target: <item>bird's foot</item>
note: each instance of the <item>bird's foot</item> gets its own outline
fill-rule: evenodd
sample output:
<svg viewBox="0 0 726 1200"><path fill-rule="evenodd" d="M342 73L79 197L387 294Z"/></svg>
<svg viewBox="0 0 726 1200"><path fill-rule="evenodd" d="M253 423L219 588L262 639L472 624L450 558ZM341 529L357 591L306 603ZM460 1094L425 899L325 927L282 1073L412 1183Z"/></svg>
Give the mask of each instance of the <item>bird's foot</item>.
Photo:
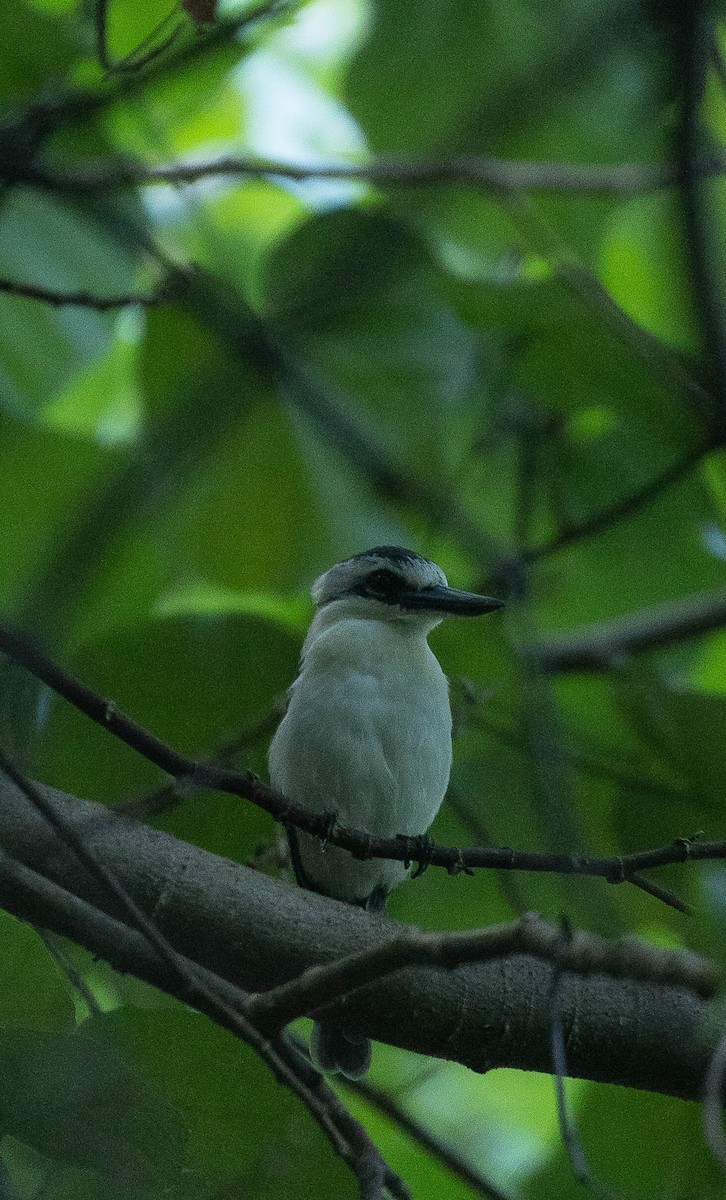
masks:
<svg viewBox="0 0 726 1200"><path fill-rule="evenodd" d="M323 825L320 837L320 844L321 852L325 852L329 843L329 839L335 830L337 823L337 813L332 811L321 814Z"/></svg>
<svg viewBox="0 0 726 1200"><path fill-rule="evenodd" d="M416 835L406 835L398 834L396 839L404 843L405 852L404 867L409 868L412 862L416 862L416 866L411 878L417 878L425 871L430 864L431 858L431 851L434 844L428 834Z"/></svg>

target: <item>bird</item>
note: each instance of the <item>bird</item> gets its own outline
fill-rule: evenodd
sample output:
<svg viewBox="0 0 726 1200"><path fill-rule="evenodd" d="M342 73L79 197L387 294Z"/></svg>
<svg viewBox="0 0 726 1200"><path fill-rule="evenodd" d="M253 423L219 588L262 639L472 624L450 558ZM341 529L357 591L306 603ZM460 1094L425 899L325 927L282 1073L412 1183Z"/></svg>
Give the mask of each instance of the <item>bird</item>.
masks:
<svg viewBox="0 0 726 1200"><path fill-rule="evenodd" d="M452 757L452 725L448 681L426 638L446 616L477 616L502 608L502 600L450 588L444 571L430 559L400 546L377 546L338 563L317 578L311 590L316 610L303 645L298 674L288 693L288 706L269 748L270 784L294 803L312 812L379 837L425 836L447 791ZM358 860L342 849L289 826L290 859L299 886L371 911L383 911L388 893L411 873L409 863L380 859ZM371 1063L370 1041L323 1021L314 1025L310 1046L311 1060L320 1071L361 1079Z"/></svg>

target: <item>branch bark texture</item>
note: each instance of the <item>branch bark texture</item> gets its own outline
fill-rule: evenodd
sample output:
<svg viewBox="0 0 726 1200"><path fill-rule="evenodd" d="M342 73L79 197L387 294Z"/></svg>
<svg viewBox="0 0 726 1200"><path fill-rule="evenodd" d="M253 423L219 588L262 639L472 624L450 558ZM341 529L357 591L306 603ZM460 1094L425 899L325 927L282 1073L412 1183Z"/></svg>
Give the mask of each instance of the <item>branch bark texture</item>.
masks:
<svg viewBox="0 0 726 1200"><path fill-rule="evenodd" d="M403 928L392 921L292 887L113 813L109 809L45 788L45 793L70 820L178 951L246 990L263 991L288 981L310 967L381 943ZM501 1066L550 1071L551 965L520 954L511 958L450 969L432 966L411 967L349 995L328 1011L362 1034L432 1056L459 1061L479 1072ZM720 1031L714 1006L684 989L595 974L562 978L561 1006L568 1047L568 1069L572 1075L696 1099L702 1095L704 1077ZM117 901L92 877L9 780L0 780L0 841L6 853L122 921ZM130 963L117 959L107 939L96 942L92 921L64 926L62 907L56 904L46 923L55 931L70 934L126 971ZM12 888L2 889L8 909L24 916L20 902L14 906ZM164 963L157 965L154 983L164 986ZM44 923L37 906L32 919Z"/></svg>

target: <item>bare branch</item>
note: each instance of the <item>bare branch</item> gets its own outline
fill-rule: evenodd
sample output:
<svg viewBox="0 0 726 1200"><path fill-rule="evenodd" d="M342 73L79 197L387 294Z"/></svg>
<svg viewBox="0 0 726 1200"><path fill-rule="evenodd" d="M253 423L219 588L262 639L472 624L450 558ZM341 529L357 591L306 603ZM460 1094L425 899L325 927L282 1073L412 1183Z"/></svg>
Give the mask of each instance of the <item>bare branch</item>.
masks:
<svg viewBox="0 0 726 1200"><path fill-rule="evenodd" d="M634 517L669 488L686 477L717 444L716 439L711 437L697 443L682 456L636 490L576 525L564 527L554 538L522 554L526 562L535 563L543 560L574 544L603 532L624 520Z"/></svg>
<svg viewBox="0 0 726 1200"><path fill-rule="evenodd" d="M561 1138L577 1182L593 1188L594 1182L584 1152L580 1143L575 1124L568 1107L565 1086L567 1071L566 1047L562 1017L559 1000L560 983L562 978L563 964L557 961L552 981L550 1001L551 1013L551 1029L550 1040L558 1119ZM572 935L569 923L563 920L562 927L558 932L558 944L556 948L564 955Z"/></svg>
<svg viewBox="0 0 726 1200"><path fill-rule="evenodd" d="M362 949L387 941L406 929L392 921L282 883L94 805L42 787L43 794L73 825L155 923L175 951L247 990L258 992L281 985L313 966L340 958L354 945ZM516 956L487 963L466 963L453 970L427 966L406 969L345 997L325 1017L355 1032L430 1055L453 1059L480 1071L502 1066L549 1071L551 965L530 956ZM575 1028L578 1036L568 1040L568 1068L572 1075L700 1099L706 1070L718 1038L717 1010L687 989L598 974L582 976L566 973L561 982L561 1008L566 1036ZM46 916L42 896L26 914L33 922L71 936L122 969L123 928L106 889L84 869L17 789L0 776L0 843L7 854L80 900L104 910L116 923L103 937L72 910ZM144 944L142 963L155 963L157 986L163 973L177 989L178 978L134 929L129 953ZM18 891L10 885L2 890L2 903L12 911Z"/></svg>
<svg viewBox="0 0 726 1200"><path fill-rule="evenodd" d="M438 846L426 838L398 837L382 839L346 826L332 825L328 816L315 814L295 804L253 775L210 764L200 763L183 755L123 714L111 700L106 700L43 655L28 639L0 625L0 649L114 736L172 776L196 788L217 790L249 800L284 825L291 825L349 851L359 859L380 858L419 864L421 870L433 865L443 867L452 875L477 868L525 871L602 877L612 884L630 882L634 874L654 867L691 861L726 858L726 842L697 842L681 837L666 847L612 857L514 850L508 847L484 847L466 848Z"/></svg>
<svg viewBox="0 0 726 1200"><path fill-rule="evenodd" d="M382 157L365 163L298 163L244 156L228 155L213 160L150 165L129 160L100 160L72 173L40 172L35 182L57 190L95 193L121 187L187 183L215 177L284 179L292 181L323 180L343 180L377 185L410 188L440 184L460 184L496 192L526 191L591 194L631 194L674 186L680 181L679 167L674 164L640 164L636 163L592 164L515 160L459 155L432 161L409 161ZM726 155L714 151L701 160L699 174L706 178L722 173L726 168Z"/></svg>
<svg viewBox="0 0 726 1200"><path fill-rule="evenodd" d="M524 654L546 671L561 673L580 671L601 671L636 654L673 645L683 640L716 630L726 625L726 590L718 589L651 607L621 618L593 624L574 631L525 646Z"/></svg>
<svg viewBox="0 0 726 1200"><path fill-rule="evenodd" d="M118 60L112 59L108 45L108 0L94 0L94 19L97 55L102 66L109 74L138 71L160 56L175 44L184 27L184 22L178 20L178 8L176 3L170 11L129 54ZM173 20L177 22L166 36L161 36ZM161 37L161 41L156 40Z"/></svg>
<svg viewBox="0 0 726 1200"><path fill-rule="evenodd" d="M629 938L609 941L588 932L574 932L563 945L561 931L532 912L514 921L473 931L434 934L409 927L406 932L370 949L355 952L325 966L314 967L288 983L250 1000L245 1013L258 1027L270 1030L282 1027L301 1016L313 1014L347 994L382 977L413 966L436 965L451 969L467 962L482 962L523 954L556 963L559 969L581 974L598 973L689 988L705 998L714 994L719 982L719 972L712 963L687 951L667 951Z"/></svg>
<svg viewBox="0 0 726 1200"><path fill-rule="evenodd" d="M587 750L566 743L562 748L563 757L577 771L583 775L608 782L635 794L646 794L672 801L684 798L685 791L683 786L661 779L656 780L627 767L623 762L620 750L604 741L599 743L588 737ZM503 745L516 749L521 754L526 754L527 748L522 734L508 723L504 724L482 708L477 707L473 718L468 719L474 727L491 735ZM472 705L479 705L479 698L472 686L467 702ZM611 760L619 755L618 763Z"/></svg>
<svg viewBox="0 0 726 1200"><path fill-rule="evenodd" d="M163 785L152 792L127 802L115 806L115 811L140 820L146 820L170 811L183 799L189 795L189 788L178 784L174 779L171 783ZM276 704L271 710L251 727L218 746L204 762L211 764L228 764L241 750L254 746L263 739L271 736L285 711Z"/></svg>
<svg viewBox="0 0 726 1200"><path fill-rule="evenodd" d="M180 983L180 973L170 969L168 959L158 954L145 936L3 852L0 856L0 903L11 913L78 942L122 972L129 972L189 1004L188 988ZM409 1198L408 1190L386 1165L365 1132L289 1039L277 1037L271 1042L252 1027L253 1045L274 1071L280 1082L286 1083L288 1075L296 1079L305 1095L302 1099L335 1148L361 1179L378 1178L394 1195ZM202 986L193 999L194 1007L234 1035L249 1041L240 1031L244 1023L243 1011L247 998L243 990L189 958L174 952L186 975L199 981ZM380 1189L361 1194L380 1195Z"/></svg>
<svg viewBox="0 0 726 1200"><path fill-rule="evenodd" d="M693 0L690 4L675 10L675 21L672 27L672 68L681 90L680 117L676 132L674 149L678 170L683 227L692 294L704 353L713 377L714 427L723 439L726 434L726 339L724 335L724 316L718 260L718 251L708 199L702 186L701 155L706 139L702 130L701 109L706 78L715 36L712 5Z"/></svg>
<svg viewBox="0 0 726 1200"><path fill-rule="evenodd" d="M105 298L86 291L62 292L0 278L0 292L45 303L53 307L74 306L90 308L102 312L117 308L134 305L149 307L159 306L171 302L169 293L145 294L128 293Z"/></svg>
<svg viewBox="0 0 726 1200"><path fill-rule="evenodd" d="M644 877L638 872L632 872L628 877L627 881L642 891L677 911L689 915L692 909L671 890Z"/></svg>

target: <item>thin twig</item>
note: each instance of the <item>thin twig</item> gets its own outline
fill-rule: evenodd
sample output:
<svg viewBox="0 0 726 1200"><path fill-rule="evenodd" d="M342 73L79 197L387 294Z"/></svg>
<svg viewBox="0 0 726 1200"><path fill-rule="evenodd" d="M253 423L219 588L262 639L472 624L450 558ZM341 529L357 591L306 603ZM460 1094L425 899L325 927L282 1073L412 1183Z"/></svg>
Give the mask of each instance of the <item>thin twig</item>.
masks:
<svg viewBox="0 0 726 1200"><path fill-rule="evenodd" d="M643 876L638 872L632 872L628 877L628 882L649 895L677 911L689 916L692 911L684 901L670 889L664 887Z"/></svg>
<svg viewBox="0 0 726 1200"><path fill-rule="evenodd" d="M263 21L273 21L298 4L300 0L260 0L257 6L230 17L218 20L205 32L176 43L167 54L154 56L143 70L109 73L104 87L72 88L31 105L21 114L18 120L5 128L8 144L31 145L35 151L50 135L71 124L81 124L102 112L122 98L131 96L146 88L154 79L180 71L189 63L197 63L220 47L236 40L242 42L246 31L257 27Z"/></svg>
<svg viewBox="0 0 726 1200"><path fill-rule="evenodd" d="M415 1142L470 1188L473 1193L488 1200L515 1200L511 1194L506 1193L474 1167L456 1150L409 1114L392 1095L375 1085L367 1078L356 1081L343 1078L342 1082L346 1090L358 1095L384 1115Z"/></svg>
<svg viewBox="0 0 726 1200"><path fill-rule="evenodd" d="M492 845L493 840L488 829L481 819L478 805L476 812L454 785L450 784L446 794L446 805L451 808L463 826L466 834L473 844ZM497 872L497 881L503 897L516 915L521 916L528 908L519 878L511 872Z"/></svg>
<svg viewBox="0 0 726 1200"><path fill-rule="evenodd" d="M616 755L618 750L604 742L600 744L591 742L591 752L587 753L570 745L565 745L562 750L563 756L581 774L610 783L634 793L666 798L671 801L683 799L684 787L677 784L648 778L594 755ZM503 724L482 710L476 712L473 723L475 728L483 730L505 745L525 755L526 749L522 736L512 726Z"/></svg>
<svg viewBox="0 0 726 1200"><path fill-rule="evenodd" d="M643 778L628 774L606 763L597 762L574 750L561 748L562 757L582 773L614 783L638 793L642 792L671 798L680 798L683 793L682 789L671 787ZM673 891L651 881L637 872L630 872L628 882L677 911L688 914L690 909ZM481 715L477 715L476 724L526 756L527 750L523 737L517 731L500 725ZM463 821L473 823L472 816L450 788L446 798ZM523 912L523 906L512 905L516 911ZM513 897L507 896L511 904Z"/></svg>
<svg viewBox="0 0 726 1200"><path fill-rule="evenodd" d="M143 294L130 293L107 297L99 296L87 291L79 291L61 292L43 287L31 285L0 278L0 292L44 303L54 307L71 306L86 307L102 312L117 308L134 305L146 307L154 307L170 302L170 295L161 293Z"/></svg>
<svg viewBox="0 0 726 1200"><path fill-rule="evenodd" d="M666 865L726 858L726 842L700 842L681 836L668 846L619 856L585 856L575 854L519 851L506 847L482 847L466 848L439 846L426 839L408 837L380 838L346 826L331 825L329 816L316 814L295 804L253 775L191 760L140 726L117 708L114 702L99 695L43 655L28 639L0 625L0 652L4 652L107 731L173 777L188 781L193 786L213 789L244 798L271 815L276 821L291 825L351 852L358 859L378 858L444 867L451 875L473 869L500 869L601 877L614 884L629 882L634 873Z"/></svg>
<svg viewBox="0 0 726 1200"><path fill-rule="evenodd" d="M214 177L286 179L292 181L321 180L341 180L406 188L455 183L498 192L538 191L559 193L563 191L595 195L610 194L630 194L673 186L680 181L679 167L674 164L639 164L635 163L589 164L543 161L510 160L473 156L457 156L431 161L411 161L381 158L362 163L339 162L297 163L281 160L228 155L213 160L152 165L130 161L100 160L72 173L46 173L45 184L64 191L105 192L112 188L166 184L192 183ZM723 173L726 168L726 155L714 152L700 161L699 175L709 177Z"/></svg>
<svg viewBox="0 0 726 1200"><path fill-rule="evenodd" d="M114 806L114 811L139 820L147 820L170 811L191 794L189 787L180 786L175 780L141 797ZM241 732L218 746L204 762L211 764L227 764L242 750L254 745L262 739L270 736L274 731L281 717L280 709L276 706L249 729Z"/></svg>
<svg viewBox="0 0 726 1200"><path fill-rule="evenodd" d="M674 72L682 84L682 99L675 143L686 250L695 308L706 358L714 374L714 430L723 438L726 434L726 339L724 335L724 317L718 264L719 260L699 167L704 139L701 128L700 110L714 32L714 19L710 5L698 0L678 8L675 21L672 59Z"/></svg>
<svg viewBox="0 0 726 1200"><path fill-rule="evenodd" d="M637 489L592 516L578 523L564 527L556 536L523 554L527 562L536 563L544 560L566 548L604 532L623 521L635 516L667 490L685 478L718 443L710 437L697 443L673 463L669 465Z"/></svg>
<svg viewBox="0 0 726 1200"><path fill-rule="evenodd" d="M108 45L108 0L94 0L94 20L96 39L96 52L103 69L110 74L138 71L161 55L175 44L184 26L184 21L178 21L169 34L155 45L151 45L162 33L166 26L179 15L176 6L164 17L157 24L135 48L121 59L115 60L111 57Z"/></svg>
<svg viewBox="0 0 726 1200"><path fill-rule="evenodd" d="M714 400L686 357L672 350L624 311L597 276L582 263L529 195L520 191L503 194L502 202L505 211L530 249L538 254L546 261L552 272L576 297L586 312L590 312L602 328L646 365L670 391L686 400L699 419L710 421Z"/></svg>
<svg viewBox="0 0 726 1200"><path fill-rule="evenodd" d="M723 55L721 51L719 33L716 23L714 22L710 31L708 50L711 64L717 77L722 90L726 90L726 66Z"/></svg>
<svg viewBox="0 0 726 1200"><path fill-rule="evenodd" d="M63 948L57 935L41 928L36 928L36 932L70 985L85 1005L90 1015L100 1015L102 1010L94 994L81 974L75 968Z"/></svg>
<svg viewBox="0 0 726 1200"><path fill-rule="evenodd" d="M594 1175L589 1166L577 1130L575 1122L568 1106L565 1081L568 1072L566 1046L561 1001L561 984L566 965L562 958L555 962L550 997L551 1019L550 1041L560 1135L576 1180L604 1200L618 1200L618 1194ZM563 916L559 933L561 953L566 957L568 944L573 934L568 920Z"/></svg>
<svg viewBox="0 0 726 1200"><path fill-rule="evenodd" d="M108 71L112 69L108 54L107 43L107 18L108 0L95 0L93 12L96 41L96 51L99 61L104 69Z"/></svg>
<svg viewBox="0 0 726 1200"><path fill-rule="evenodd" d="M717 589L657 605L617 619L597 623L525 646L524 653L546 671L560 673L580 671L601 671L634 655L660 648L668 647L690 638L722 628L726 623L726 589Z"/></svg>
<svg viewBox="0 0 726 1200"><path fill-rule="evenodd" d="M551 1016L551 1042L552 1068L555 1087L558 1120L562 1142L571 1164L574 1176L579 1183L592 1186L593 1179L568 1108L564 1081L567 1074L567 1065L564 1032L560 1000L560 983L564 968L563 962L555 962L550 998ZM568 925L563 922L563 927L558 932L559 950L566 955L571 932Z"/></svg>

